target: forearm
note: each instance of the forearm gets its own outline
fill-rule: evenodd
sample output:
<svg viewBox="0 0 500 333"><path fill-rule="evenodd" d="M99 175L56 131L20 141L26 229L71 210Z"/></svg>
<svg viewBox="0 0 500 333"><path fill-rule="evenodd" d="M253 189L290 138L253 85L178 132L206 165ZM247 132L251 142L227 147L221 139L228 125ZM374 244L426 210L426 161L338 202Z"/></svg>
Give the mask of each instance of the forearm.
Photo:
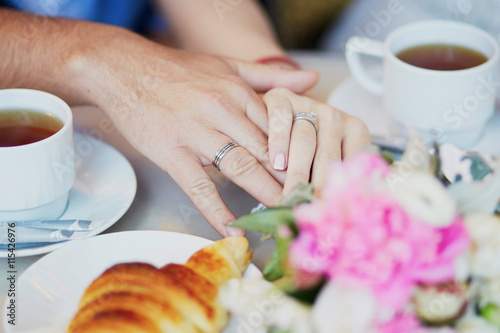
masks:
<svg viewBox="0 0 500 333"><path fill-rule="evenodd" d="M161 9L167 18L181 47L190 50L205 53L227 56L251 61L268 56L281 55L286 54L277 41L269 21L261 7L254 0L214 1L210 0L190 1L166 0L157 0Z"/></svg>
<svg viewBox="0 0 500 333"><path fill-rule="evenodd" d="M86 81L92 69L87 67L87 55L91 53L109 40L121 33L120 29L104 25L75 20L57 19L33 15L5 9L0 9L0 42L2 46L0 53L0 88L27 88L43 90L59 96L71 104L95 104Z"/></svg>

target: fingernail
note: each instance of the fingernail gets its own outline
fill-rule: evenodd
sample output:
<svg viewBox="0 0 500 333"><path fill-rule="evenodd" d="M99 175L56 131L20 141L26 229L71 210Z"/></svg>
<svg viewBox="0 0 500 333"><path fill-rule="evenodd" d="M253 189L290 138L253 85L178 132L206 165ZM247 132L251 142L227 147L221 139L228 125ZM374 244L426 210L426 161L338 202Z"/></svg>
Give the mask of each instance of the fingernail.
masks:
<svg viewBox="0 0 500 333"><path fill-rule="evenodd" d="M233 237L244 236L245 233L243 229L237 228L228 227L227 229L226 227L226 232L229 237Z"/></svg>
<svg viewBox="0 0 500 333"><path fill-rule="evenodd" d="M282 153L277 153L274 160L274 169L277 170L281 170L279 171L285 170L285 155Z"/></svg>

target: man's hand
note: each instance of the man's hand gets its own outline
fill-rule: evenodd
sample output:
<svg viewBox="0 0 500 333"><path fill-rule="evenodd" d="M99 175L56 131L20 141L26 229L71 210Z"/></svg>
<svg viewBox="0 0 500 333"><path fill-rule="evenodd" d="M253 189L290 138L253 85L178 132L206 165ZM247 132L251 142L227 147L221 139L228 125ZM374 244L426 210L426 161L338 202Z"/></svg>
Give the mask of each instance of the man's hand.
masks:
<svg viewBox="0 0 500 333"><path fill-rule="evenodd" d="M267 114L265 106L254 90L265 91L282 85L297 93L311 88L318 80L317 72L283 70L273 67L223 58L180 51L161 46L123 29L89 22L41 17L0 8L0 41L3 46L0 56L0 88L20 87L38 89L56 94L71 104L88 104L97 106L106 111L122 134L141 152L171 175L216 230L224 236L243 231L225 228L235 217L223 201L204 167L210 165L217 151L230 141L236 141L241 147L232 149L223 159L220 165L221 171L230 179L266 205L274 205L282 193L283 174L275 171L269 166L267 143Z"/></svg>
<svg viewBox="0 0 500 333"><path fill-rule="evenodd" d="M117 127L132 144L146 156L170 174L214 228L223 236L242 234L242 230L225 227L236 219L220 196L216 186L203 167L211 164L216 152L229 142L235 141L241 146L230 150L220 163L222 173L257 199L267 205L275 205L283 193L284 173L273 170L268 159L267 126L267 110L255 91L266 91L274 87L286 87L299 93L308 89L317 82L316 72L283 70L274 67L168 49L128 33L121 38L114 39L100 49L86 55L75 64L79 71L79 83L90 99L107 112Z"/></svg>

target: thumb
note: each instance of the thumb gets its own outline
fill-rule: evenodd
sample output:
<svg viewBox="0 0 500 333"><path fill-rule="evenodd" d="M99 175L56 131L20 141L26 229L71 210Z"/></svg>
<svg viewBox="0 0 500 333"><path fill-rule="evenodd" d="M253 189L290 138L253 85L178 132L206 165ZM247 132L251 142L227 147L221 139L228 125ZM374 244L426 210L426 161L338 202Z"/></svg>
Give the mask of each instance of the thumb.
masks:
<svg viewBox="0 0 500 333"><path fill-rule="evenodd" d="M277 66L247 62L231 59L229 61L236 73L252 87L256 92L266 92L271 89L279 87L286 88L298 94L306 92L316 85L319 79L319 75L317 71L313 70L296 70L284 69Z"/></svg>

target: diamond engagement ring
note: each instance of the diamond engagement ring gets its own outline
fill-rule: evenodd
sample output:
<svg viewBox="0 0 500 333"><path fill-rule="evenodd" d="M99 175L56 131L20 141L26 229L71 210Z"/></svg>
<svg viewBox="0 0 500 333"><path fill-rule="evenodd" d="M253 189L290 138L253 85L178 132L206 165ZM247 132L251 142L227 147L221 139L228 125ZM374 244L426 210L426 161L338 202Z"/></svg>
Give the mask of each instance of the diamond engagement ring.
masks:
<svg viewBox="0 0 500 333"><path fill-rule="evenodd" d="M215 155L214 159L212 163L215 168L220 171L219 165L223 157L232 149L239 146L236 142L232 141L230 142L225 144Z"/></svg>
<svg viewBox="0 0 500 333"><path fill-rule="evenodd" d="M314 127L317 133L318 131L317 114L313 112L309 113L299 113L295 116L294 120L294 124L297 121L301 120L305 120L311 123Z"/></svg>

